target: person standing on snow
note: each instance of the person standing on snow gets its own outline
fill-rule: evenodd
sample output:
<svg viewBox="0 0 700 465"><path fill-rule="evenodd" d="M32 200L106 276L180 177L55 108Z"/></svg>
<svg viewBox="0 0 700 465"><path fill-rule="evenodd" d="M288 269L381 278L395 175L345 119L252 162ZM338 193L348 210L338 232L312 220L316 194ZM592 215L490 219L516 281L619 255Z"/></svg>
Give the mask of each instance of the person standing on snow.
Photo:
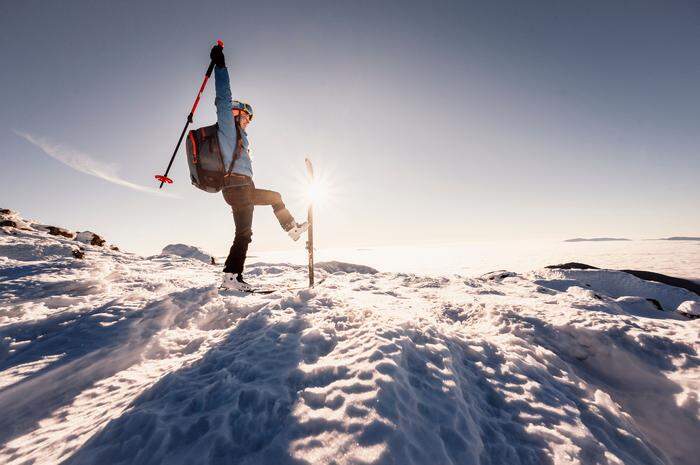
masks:
<svg viewBox="0 0 700 465"><path fill-rule="evenodd" d="M215 104L217 112L219 146L224 158L224 166L229 166L236 151L238 156L230 173L224 179L223 197L231 207L235 225L235 234L233 243L225 263L222 287L229 289L248 291L253 288L243 280L243 270L249 244L251 242L254 205L271 205L280 224L293 240L298 240L301 234L309 228L307 223L298 224L284 205L281 196L278 192L256 188L252 179L252 164L249 152L249 143L246 132L246 128L253 118L253 110L249 104L232 100L229 77L222 46L216 45L211 50L210 57L215 65L215 79L216 95Z"/></svg>

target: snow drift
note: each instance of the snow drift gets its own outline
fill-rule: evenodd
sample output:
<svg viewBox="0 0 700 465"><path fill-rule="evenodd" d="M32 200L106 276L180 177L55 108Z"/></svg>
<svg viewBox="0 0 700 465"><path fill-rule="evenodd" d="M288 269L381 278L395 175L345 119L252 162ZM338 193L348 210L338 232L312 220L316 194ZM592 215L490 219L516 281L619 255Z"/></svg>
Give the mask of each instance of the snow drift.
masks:
<svg viewBox="0 0 700 465"><path fill-rule="evenodd" d="M499 272L479 277L430 277L383 272L335 262L316 271L326 280L315 289L285 290L306 282L305 266L253 263L249 274L259 283L280 289L271 295L222 295L217 292L218 268L172 255L145 258L87 244L81 261L60 251L74 247L72 239L37 230L15 230L0 237L0 463L131 464L235 463L240 464L372 463L421 464L591 464L694 464L700 452L700 359L698 355L700 319L689 319L676 309L697 308L700 297L688 291L606 270L539 270L524 274Z"/></svg>
<svg viewBox="0 0 700 465"><path fill-rule="evenodd" d="M170 244L163 248L161 255L173 255L181 257L194 259L209 264L212 262L212 256L197 247L184 244Z"/></svg>

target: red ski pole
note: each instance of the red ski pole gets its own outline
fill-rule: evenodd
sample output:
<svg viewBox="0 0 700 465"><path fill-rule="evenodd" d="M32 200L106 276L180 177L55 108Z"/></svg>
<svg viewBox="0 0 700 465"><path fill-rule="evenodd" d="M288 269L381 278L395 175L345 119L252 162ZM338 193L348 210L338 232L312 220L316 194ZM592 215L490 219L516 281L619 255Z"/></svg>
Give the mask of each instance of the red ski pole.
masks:
<svg viewBox="0 0 700 465"><path fill-rule="evenodd" d="M190 112L187 117L187 121L182 131L165 172L163 175L155 175L155 177L160 183L159 189L163 187L164 183L172 184L174 182L168 176L170 170L179 147L190 123L192 123L193 117L203 92L214 68L214 62L211 61L206 71L205 76ZM217 40L217 44L223 48L224 44L222 40Z"/></svg>

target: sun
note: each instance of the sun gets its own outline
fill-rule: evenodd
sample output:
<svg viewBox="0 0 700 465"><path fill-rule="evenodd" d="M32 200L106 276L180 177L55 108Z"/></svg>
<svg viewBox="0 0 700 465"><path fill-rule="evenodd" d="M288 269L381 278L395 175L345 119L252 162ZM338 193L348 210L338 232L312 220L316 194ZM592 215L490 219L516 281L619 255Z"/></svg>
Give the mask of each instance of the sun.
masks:
<svg viewBox="0 0 700 465"><path fill-rule="evenodd" d="M307 181L307 188L306 197L309 203L315 204L322 203L327 194L327 190L322 186L319 179L315 179L312 181Z"/></svg>
<svg viewBox="0 0 700 465"><path fill-rule="evenodd" d="M336 186L331 180L327 171L315 166L315 175L313 180L305 173L297 176L299 188L298 197L306 204L321 208L333 201L334 193Z"/></svg>

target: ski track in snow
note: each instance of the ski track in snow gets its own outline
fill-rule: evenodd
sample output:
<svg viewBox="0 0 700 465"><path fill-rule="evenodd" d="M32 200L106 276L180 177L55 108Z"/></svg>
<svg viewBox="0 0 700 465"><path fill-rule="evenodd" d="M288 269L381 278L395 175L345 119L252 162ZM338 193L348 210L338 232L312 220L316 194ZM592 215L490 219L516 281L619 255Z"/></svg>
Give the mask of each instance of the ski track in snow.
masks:
<svg viewBox="0 0 700 465"><path fill-rule="evenodd" d="M318 268L324 283L314 289L284 290L305 283L305 266L253 263L248 274L254 282L281 289L271 295L220 294L216 289L220 271L199 261L171 256L142 257L84 244L85 260L72 259L73 240L38 231L16 231L0 240L0 464L70 464L221 464L380 464L694 464L700 454L700 393L699 319L690 320L674 311L681 302L699 299L689 292L610 271L542 270L521 274L496 272L476 279L453 275L437 278L398 273L376 273L370 268L334 263ZM655 298L666 311L658 311L647 298Z"/></svg>

